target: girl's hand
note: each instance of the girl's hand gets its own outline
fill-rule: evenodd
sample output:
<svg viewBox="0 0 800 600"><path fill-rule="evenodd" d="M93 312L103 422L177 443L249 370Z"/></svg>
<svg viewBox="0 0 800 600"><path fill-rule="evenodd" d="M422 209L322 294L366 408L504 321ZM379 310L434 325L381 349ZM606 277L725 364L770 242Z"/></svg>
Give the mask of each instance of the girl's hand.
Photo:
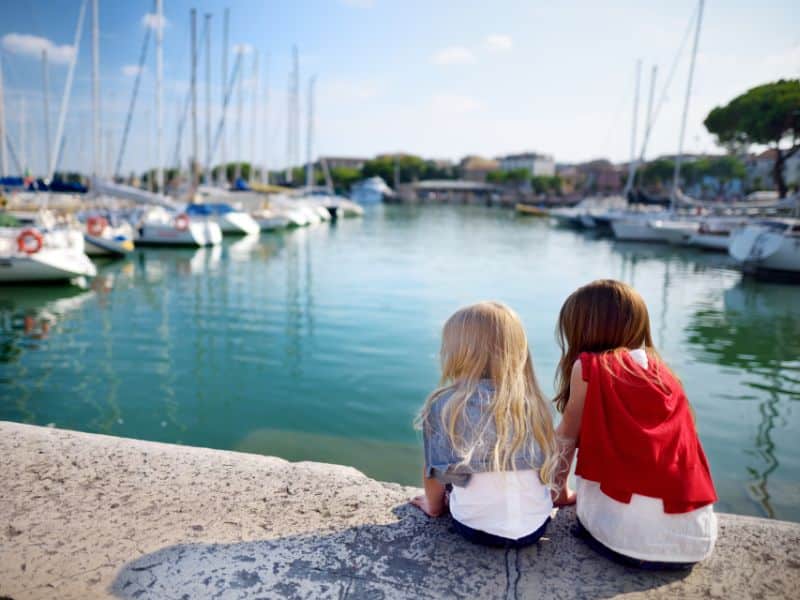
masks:
<svg viewBox="0 0 800 600"><path fill-rule="evenodd" d="M558 507L562 507L575 504L576 502L576 493L570 489L568 485L565 485L561 490L559 494L553 494L553 498L552 498L554 506Z"/></svg>
<svg viewBox="0 0 800 600"><path fill-rule="evenodd" d="M427 515L434 518L440 517L445 511L444 505L441 507L435 507L436 509L432 507L426 496L422 495L414 498L410 501L411 505L415 506L421 510Z"/></svg>

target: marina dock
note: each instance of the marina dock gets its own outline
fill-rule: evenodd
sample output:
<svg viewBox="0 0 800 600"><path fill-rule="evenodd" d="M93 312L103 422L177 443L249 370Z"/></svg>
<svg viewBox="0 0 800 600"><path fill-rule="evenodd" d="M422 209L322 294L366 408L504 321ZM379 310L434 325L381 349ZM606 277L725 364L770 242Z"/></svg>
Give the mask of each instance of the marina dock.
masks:
<svg viewBox="0 0 800 600"><path fill-rule="evenodd" d="M791 598L800 584L800 524L723 514L717 547L712 557L687 572L644 572L620 567L597 555L569 532L575 522L573 509L559 510L542 542L528 550L494 550L472 545L451 532L448 517L432 521L406 503L419 489L372 480L350 467L309 462L292 463L277 458L156 443L1 422L0 441L6 479L0 495L3 508L3 542L0 548L0 597L7 598L244 598L335 598L358 597L409 598L447 597L460 598Z"/></svg>

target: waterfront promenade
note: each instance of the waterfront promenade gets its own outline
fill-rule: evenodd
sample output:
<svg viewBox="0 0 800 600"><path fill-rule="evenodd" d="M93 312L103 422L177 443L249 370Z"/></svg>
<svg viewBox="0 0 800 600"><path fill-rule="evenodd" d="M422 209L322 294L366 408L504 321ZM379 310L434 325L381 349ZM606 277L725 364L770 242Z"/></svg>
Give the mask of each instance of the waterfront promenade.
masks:
<svg viewBox="0 0 800 600"><path fill-rule="evenodd" d="M278 458L156 443L0 422L2 537L0 548L0 598L280 598L284 597L327 598L613 598L784 598L795 597L800 581L800 524L721 514L719 543L713 557L687 573L652 573L623 568L600 558L570 534L575 512L560 510L540 546L520 551L487 549L469 544L450 532L448 518L431 521L405 502L420 490L372 480L350 467L313 463L290 463Z"/></svg>

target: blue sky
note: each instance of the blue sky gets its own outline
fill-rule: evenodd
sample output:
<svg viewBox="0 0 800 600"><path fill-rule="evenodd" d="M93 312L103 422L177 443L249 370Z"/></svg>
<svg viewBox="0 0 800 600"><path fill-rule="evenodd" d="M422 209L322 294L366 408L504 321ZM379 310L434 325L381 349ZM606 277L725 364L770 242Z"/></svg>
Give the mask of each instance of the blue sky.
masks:
<svg viewBox="0 0 800 600"><path fill-rule="evenodd" d="M225 5L231 7L231 45L245 44L244 70L247 80L242 158L252 158L252 131L256 131L255 157L276 167L285 164L287 84L292 44L299 45L303 97L302 156L305 152L305 93L308 75L317 75L315 154L369 156L379 152L406 151L430 157L458 159L469 152L489 156L528 150L552 153L560 163L603 157L624 161L629 156L634 64L637 58L644 60L640 133L651 65L659 65L658 95L696 7L695 0L593 2L358 0L332 0L195 2L165 0L165 161L173 162L177 113L189 83L189 9L196 6L200 36L204 13L212 13L212 114L215 125L219 117L222 16ZM710 109L754 85L783 77L800 77L800 12L792 1L709 0L706 4L685 147L689 151L715 151L713 142L701 122ZM26 102L26 155L35 172L43 169L43 104L39 47L50 43L51 128L54 132L66 72L70 46L80 6L80 0L0 0L2 51L5 81L7 127L15 146L20 146L20 108ZM100 1L104 155L115 162L145 26L142 17L153 10L152 0ZM91 160L90 109L90 21L87 14L67 123L63 168L87 168ZM154 53L151 47L122 172L144 169L154 157ZM687 46L650 139L648 156L675 152L688 65ZM259 110L253 126L250 102L253 49L260 55ZM204 133L204 59L199 60L199 126ZM265 111L267 56L269 61L269 109ZM235 129L235 102L229 115L229 134ZM237 157L235 139L229 139L229 157ZM188 135L183 144L185 160L189 147Z"/></svg>

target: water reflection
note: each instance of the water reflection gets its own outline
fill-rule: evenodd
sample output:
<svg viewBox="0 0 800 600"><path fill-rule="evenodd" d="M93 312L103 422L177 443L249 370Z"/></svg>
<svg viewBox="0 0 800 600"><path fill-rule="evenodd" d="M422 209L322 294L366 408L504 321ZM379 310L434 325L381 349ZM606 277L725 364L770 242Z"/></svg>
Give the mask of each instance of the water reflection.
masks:
<svg viewBox="0 0 800 600"><path fill-rule="evenodd" d="M796 288L779 285L757 284L748 280L743 280L722 293L722 308L716 303L703 304L696 311L687 330L687 338L695 353L702 360L741 370L744 374L743 384L752 390L752 395L758 403L758 419L752 447L747 453L758 460L755 464L746 465L749 481L747 488L750 498L761 506L766 516L774 517L776 513L772 496L773 485L770 479L780 465L778 448L774 438L776 425L786 425L786 415L791 409L790 401L800 399L800 295Z"/></svg>

